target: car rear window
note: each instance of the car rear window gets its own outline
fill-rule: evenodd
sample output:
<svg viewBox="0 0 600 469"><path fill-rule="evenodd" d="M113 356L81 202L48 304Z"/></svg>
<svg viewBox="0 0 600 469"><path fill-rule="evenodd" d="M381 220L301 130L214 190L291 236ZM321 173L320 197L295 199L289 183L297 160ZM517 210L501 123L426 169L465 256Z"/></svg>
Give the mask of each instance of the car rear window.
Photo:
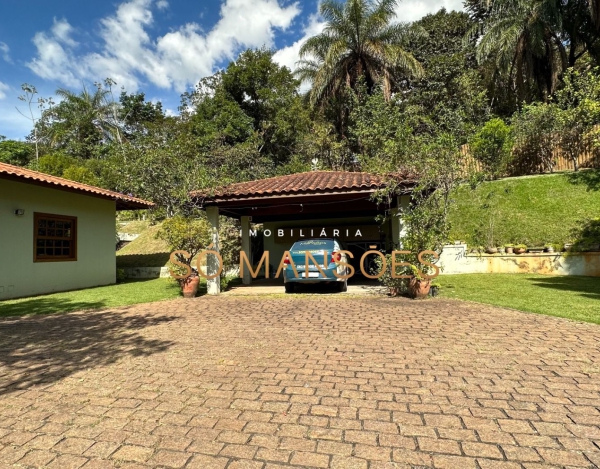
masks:
<svg viewBox="0 0 600 469"><path fill-rule="evenodd" d="M333 252L335 248L335 244L334 240L328 239L324 239L320 240L316 239L314 240L306 240L298 241L293 245L291 250L296 252L301 251L301 252L308 251L320 251L325 250L329 252Z"/></svg>

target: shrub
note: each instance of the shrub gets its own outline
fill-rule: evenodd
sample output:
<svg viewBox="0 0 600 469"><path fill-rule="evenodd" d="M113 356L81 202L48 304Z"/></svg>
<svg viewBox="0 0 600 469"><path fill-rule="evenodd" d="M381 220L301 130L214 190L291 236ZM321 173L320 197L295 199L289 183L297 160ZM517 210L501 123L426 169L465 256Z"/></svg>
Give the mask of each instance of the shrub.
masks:
<svg viewBox="0 0 600 469"><path fill-rule="evenodd" d="M118 268L116 271L116 283L122 283L126 280L126 276L125 271L126 270Z"/></svg>
<svg viewBox="0 0 600 469"><path fill-rule="evenodd" d="M554 151L558 144L557 130L558 126L558 108L555 104L535 103L524 106L522 110L514 115L512 121L515 140L515 173L553 172L555 162Z"/></svg>
<svg viewBox="0 0 600 469"><path fill-rule="evenodd" d="M487 122L473 138L470 144L470 149L474 157L482 163L486 171L493 177L501 176L506 170L511 158L513 143L512 132L510 127L499 118L495 118Z"/></svg>
<svg viewBox="0 0 600 469"><path fill-rule="evenodd" d="M163 222L160 230L157 232L156 237L165 241L171 251L182 250L188 252L189 256L187 257L180 254L177 255L179 261L190 266L193 259L199 252L207 247L211 240L211 229L209 224L205 217L193 218L179 215L168 219Z"/></svg>

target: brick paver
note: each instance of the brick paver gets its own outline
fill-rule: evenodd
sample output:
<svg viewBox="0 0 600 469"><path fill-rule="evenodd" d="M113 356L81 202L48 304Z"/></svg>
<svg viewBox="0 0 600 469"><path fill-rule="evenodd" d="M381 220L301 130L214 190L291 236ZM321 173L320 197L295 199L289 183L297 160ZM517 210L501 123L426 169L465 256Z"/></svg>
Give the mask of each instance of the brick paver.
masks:
<svg viewBox="0 0 600 469"><path fill-rule="evenodd" d="M350 469L445 468L594 468L600 463L600 326L449 300L416 301L371 297L359 298L319 295L293 298L220 297L170 301L106 311L6 319L0 320L0 467L121 468L346 468Z"/></svg>

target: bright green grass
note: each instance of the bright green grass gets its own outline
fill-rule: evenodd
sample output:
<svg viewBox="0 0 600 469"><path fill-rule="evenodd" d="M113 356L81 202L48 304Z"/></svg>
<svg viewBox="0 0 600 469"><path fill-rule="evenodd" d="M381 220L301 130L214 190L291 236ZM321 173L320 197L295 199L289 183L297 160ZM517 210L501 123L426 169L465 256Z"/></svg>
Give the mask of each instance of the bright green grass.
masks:
<svg viewBox="0 0 600 469"><path fill-rule="evenodd" d="M474 190L467 185L461 186L453 196L455 202L451 209L449 219L452 225L451 240L464 240L470 245L475 246L487 244L485 235L488 231L491 210L481 207L487 202L486 195L493 191L494 196L490 203L497 206L494 227L494 244L499 245L510 243L523 243L529 246L542 246L547 243L563 244L571 239L570 232L572 228L578 225L578 220L600 217L600 170L586 170L575 173L565 173L550 175L504 179L497 181L483 183ZM484 235L478 239L475 234L478 229L483 229Z"/></svg>
<svg viewBox="0 0 600 469"><path fill-rule="evenodd" d="M441 294L446 297L505 307L530 312L566 318L600 324L600 278L569 276L546 276L531 274L465 274L461 275L442 275L435 281L441 285Z"/></svg>
<svg viewBox="0 0 600 469"><path fill-rule="evenodd" d="M0 301L0 317L13 316L61 313L82 310L91 310L125 306L141 303L152 302L177 298L181 295L179 287L173 280L160 278L147 280L131 280L121 284L53 294L10 300Z"/></svg>

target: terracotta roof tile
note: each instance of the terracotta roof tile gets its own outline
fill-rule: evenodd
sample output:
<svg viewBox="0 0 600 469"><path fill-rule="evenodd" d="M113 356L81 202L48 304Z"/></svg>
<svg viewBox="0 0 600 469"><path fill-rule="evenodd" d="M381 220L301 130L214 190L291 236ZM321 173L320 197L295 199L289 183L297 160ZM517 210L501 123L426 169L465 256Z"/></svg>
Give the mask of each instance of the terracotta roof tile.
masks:
<svg viewBox="0 0 600 469"><path fill-rule="evenodd" d="M320 193L325 192L340 192L356 190L376 190L385 187L387 179L382 176L360 172L330 171L312 171L307 172L275 177L253 181L232 184L216 190L209 198L228 198L258 196L267 196ZM207 194L201 191L194 191L191 196L200 197ZM412 178L402 178L406 182L412 182Z"/></svg>
<svg viewBox="0 0 600 469"><path fill-rule="evenodd" d="M12 165L4 163L0 163L0 178L19 180L25 183L37 184L57 189L77 192L93 196L115 200L117 203L117 209L146 209L154 206L153 203L140 199L86 184L81 183Z"/></svg>

